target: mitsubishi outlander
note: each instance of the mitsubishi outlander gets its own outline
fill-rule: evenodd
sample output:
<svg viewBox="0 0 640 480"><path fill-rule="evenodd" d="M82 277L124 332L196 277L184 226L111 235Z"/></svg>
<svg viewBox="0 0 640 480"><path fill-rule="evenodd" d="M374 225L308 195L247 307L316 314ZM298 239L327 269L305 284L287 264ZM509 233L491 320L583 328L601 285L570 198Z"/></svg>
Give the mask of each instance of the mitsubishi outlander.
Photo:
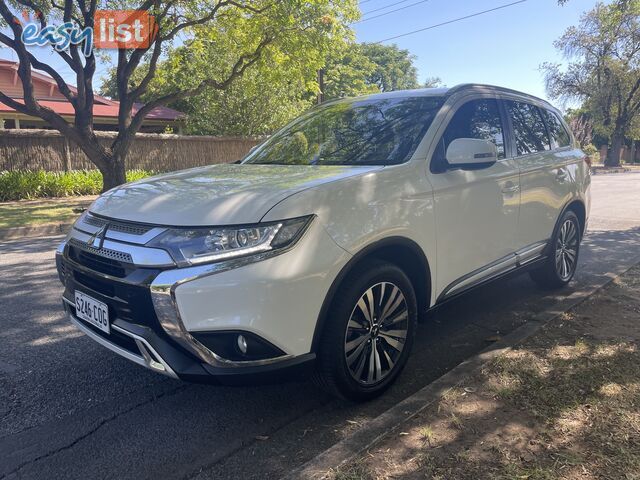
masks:
<svg viewBox="0 0 640 480"><path fill-rule="evenodd" d="M190 381L248 383L294 375L311 376L335 395L362 401L381 394L399 376L411 351L419 314L488 281L525 270L545 289L566 286L575 274L581 241L588 221L590 177L587 161L558 110L541 99L507 89L481 85L461 85L453 88L400 91L332 101L316 107L290 123L248 154L239 164L220 164L156 176L112 189L99 197L77 221L56 253L57 266L64 289L63 304L72 322L89 337L127 359L168 376Z"/></svg>

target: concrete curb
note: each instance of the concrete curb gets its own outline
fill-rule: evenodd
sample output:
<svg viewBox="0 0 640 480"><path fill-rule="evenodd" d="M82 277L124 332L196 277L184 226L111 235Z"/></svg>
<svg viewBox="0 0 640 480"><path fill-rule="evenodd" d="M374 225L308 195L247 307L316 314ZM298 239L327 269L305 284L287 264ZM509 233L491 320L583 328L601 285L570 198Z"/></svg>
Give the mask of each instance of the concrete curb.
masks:
<svg viewBox="0 0 640 480"><path fill-rule="evenodd" d="M630 265L619 267L610 272L598 277L596 281L575 292L559 301L550 308L533 316L532 319L475 356L463 362L441 377L399 403L297 469L295 469L283 478L287 480L302 479L324 479L331 473L342 467L370 448L380 440L438 400L443 392L462 383L471 374L484 366L487 362L512 348L537 332L545 325L584 301L618 277L638 264L640 257Z"/></svg>
<svg viewBox="0 0 640 480"><path fill-rule="evenodd" d="M631 168L627 167L611 167L607 168L603 167L591 167L591 174L594 175L615 174L628 173L636 173L640 172L640 169L636 167Z"/></svg>
<svg viewBox="0 0 640 480"><path fill-rule="evenodd" d="M58 224L52 224L17 227L0 229L0 240L6 240L30 237L35 237L53 235L65 233L70 229L73 223L62 223Z"/></svg>

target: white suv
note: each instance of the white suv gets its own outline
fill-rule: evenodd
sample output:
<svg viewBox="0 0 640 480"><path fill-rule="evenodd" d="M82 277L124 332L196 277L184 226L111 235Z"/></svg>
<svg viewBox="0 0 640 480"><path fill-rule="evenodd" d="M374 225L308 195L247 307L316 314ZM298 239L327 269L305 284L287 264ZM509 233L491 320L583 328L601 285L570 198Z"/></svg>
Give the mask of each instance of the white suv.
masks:
<svg viewBox="0 0 640 480"><path fill-rule="evenodd" d="M301 116L251 152L240 164L215 165L162 175L116 188L100 196L77 222L56 254L59 275L65 287L63 304L73 323L93 339L136 363L176 378L231 383L283 378L285 374L314 376L330 391L353 400L369 399L385 390L401 372L411 349L419 314L489 280L526 269L542 287L559 288L572 280L589 211L590 168L558 111L543 100L503 88L465 84L452 88L393 92L326 103Z"/></svg>

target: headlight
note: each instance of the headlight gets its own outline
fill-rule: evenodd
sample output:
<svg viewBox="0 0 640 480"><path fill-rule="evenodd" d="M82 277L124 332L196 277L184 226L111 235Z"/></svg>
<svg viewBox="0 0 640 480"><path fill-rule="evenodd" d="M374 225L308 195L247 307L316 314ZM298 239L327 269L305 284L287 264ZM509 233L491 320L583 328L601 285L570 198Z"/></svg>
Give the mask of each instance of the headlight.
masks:
<svg viewBox="0 0 640 480"><path fill-rule="evenodd" d="M235 227L205 228L175 228L168 230L151 241L148 245L169 251L177 262L193 265L212 262L269 251L286 248L298 240L314 216L307 216L278 222Z"/></svg>

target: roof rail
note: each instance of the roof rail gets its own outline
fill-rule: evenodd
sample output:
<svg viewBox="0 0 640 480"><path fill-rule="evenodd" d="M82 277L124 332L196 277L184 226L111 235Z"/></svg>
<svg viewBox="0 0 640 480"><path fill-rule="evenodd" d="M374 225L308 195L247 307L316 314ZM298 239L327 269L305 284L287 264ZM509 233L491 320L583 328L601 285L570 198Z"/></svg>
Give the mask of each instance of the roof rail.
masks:
<svg viewBox="0 0 640 480"><path fill-rule="evenodd" d="M546 100L527 93L504 87L497 86L488 84L472 83L462 83L450 88L447 93L447 95L451 95L463 90L473 88L485 88L500 92L516 94L530 98L546 104L552 107L554 107Z"/></svg>

